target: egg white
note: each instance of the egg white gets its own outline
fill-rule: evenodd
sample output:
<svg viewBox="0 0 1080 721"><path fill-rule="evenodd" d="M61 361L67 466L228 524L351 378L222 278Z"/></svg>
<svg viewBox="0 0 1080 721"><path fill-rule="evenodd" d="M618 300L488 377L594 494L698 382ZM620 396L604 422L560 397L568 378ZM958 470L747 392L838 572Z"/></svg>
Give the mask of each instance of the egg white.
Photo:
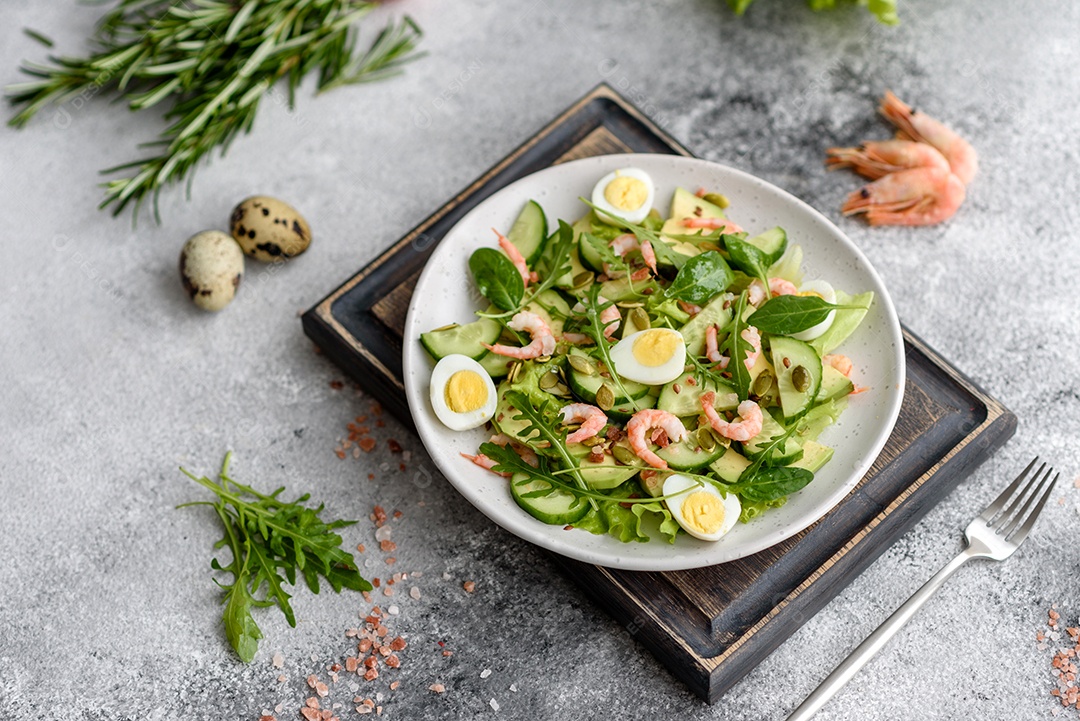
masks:
<svg viewBox="0 0 1080 721"><path fill-rule="evenodd" d="M679 331L663 328L655 328L636 332L622 339L611 348L610 356L619 376L625 379L649 385L660 385L676 380L684 371L686 360L686 350L685 341ZM663 364L656 366L646 366L639 362L633 352L634 341L649 332L662 332L672 334L678 338L672 354Z"/></svg>
<svg viewBox="0 0 1080 721"><path fill-rule="evenodd" d="M495 386L490 376L477 361L465 355L451 354L439 360L432 372L430 383L430 400L436 415L442 423L452 430L461 431L472 429L484 424L494 416L497 406L497 394ZM457 412L450 408L446 400L446 386L452 376L459 371L471 371L477 373L483 381L487 392L487 398L483 406L473 411Z"/></svg>
<svg viewBox="0 0 1080 721"><path fill-rule="evenodd" d="M631 223L641 223L648 215L653 205L655 194L655 186L651 178L645 171L635 168L623 168L606 175L594 186L591 201L594 205L604 211ZM631 177L641 181L647 186L647 195L645 200L639 208L629 211L618 208L609 203L604 194L608 185L619 176ZM598 212L599 219L606 221L612 220Z"/></svg>
<svg viewBox="0 0 1080 721"><path fill-rule="evenodd" d="M810 292L818 294L827 302L831 304L836 304L836 295L835 290L831 284L823 280L805 281L799 289L799 293ZM831 311L823 321L803 331L790 335L795 339L803 341L813 340L824 334L833 324L835 317L835 311Z"/></svg>
<svg viewBox="0 0 1080 721"><path fill-rule="evenodd" d="M707 483L701 485L688 477L678 474L673 474L665 480L662 491L664 496L672 496L665 501L674 519L689 534L704 541L717 541L731 530L741 515L741 505L735 493L728 493L726 499L714 485ZM725 513L720 529L713 533L703 533L691 527L685 520L682 510L682 503L695 491L702 491L716 496L723 505Z"/></svg>

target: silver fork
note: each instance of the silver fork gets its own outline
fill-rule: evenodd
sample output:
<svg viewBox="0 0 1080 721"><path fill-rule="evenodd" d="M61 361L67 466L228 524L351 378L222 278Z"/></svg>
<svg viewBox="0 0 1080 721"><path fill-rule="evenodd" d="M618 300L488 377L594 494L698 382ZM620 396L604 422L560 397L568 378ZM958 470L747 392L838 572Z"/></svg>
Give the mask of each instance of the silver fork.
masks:
<svg viewBox="0 0 1080 721"><path fill-rule="evenodd" d="M938 589L961 565L974 558L984 558L1001 561L1012 555L1028 535L1060 475L1049 478L1055 471L1044 462L1025 484L1025 479L1039 461L1037 456L1028 466L965 530L967 548L939 571L850 654L789 717L787 721L807 721L843 687L915 614ZM1005 508L1011 497L1015 499Z"/></svg>

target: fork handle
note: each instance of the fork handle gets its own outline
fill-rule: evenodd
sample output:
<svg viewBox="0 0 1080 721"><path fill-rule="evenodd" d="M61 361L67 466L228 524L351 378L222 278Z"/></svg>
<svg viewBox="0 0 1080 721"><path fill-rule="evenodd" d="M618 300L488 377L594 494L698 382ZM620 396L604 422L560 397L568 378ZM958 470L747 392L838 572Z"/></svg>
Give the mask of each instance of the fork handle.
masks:
<svg viewBox="0 0 1080 721"><path fill-rule="evenodd" d="M812 717L860 670L865 666L876 653L884 647L953 573L966 562L978 555L969 547L942 568L901 606L851 653L804 701L789 717L787 721L806 721Z"/></svg>

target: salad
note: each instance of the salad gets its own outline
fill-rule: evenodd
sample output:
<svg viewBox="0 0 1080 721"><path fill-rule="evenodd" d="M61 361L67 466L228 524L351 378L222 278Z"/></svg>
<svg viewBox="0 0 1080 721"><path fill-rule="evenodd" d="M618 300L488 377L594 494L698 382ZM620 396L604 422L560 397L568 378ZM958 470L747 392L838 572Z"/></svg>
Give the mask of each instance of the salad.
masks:
<svg viewBox="0 0 1080 721"><path fill-rule="evenodd" d="M824 280L802 278L802 251L779 226L753 236L727 216L728 200L718 193L675 188L666 218L655 209L656 189L647 172L626 167L600 178L576 222L559 221L551 234L541 205L529 200L505 235L494 229L497 247L477 247L468 261L473 283L486 304L474 321L428 330L419 339L435 363L429 384L434 415L451 430L464 431L487 425L493 435L465 458L507 479L507 490L522 509L540 522L610 535L622 541L674 540L681 532L705 541L718 541L738 523L750 521L808 485L834 452L818 438L860 390L850 379L853 361L835 351L860 324L873 301L873 292L851 295Z"/></svg>

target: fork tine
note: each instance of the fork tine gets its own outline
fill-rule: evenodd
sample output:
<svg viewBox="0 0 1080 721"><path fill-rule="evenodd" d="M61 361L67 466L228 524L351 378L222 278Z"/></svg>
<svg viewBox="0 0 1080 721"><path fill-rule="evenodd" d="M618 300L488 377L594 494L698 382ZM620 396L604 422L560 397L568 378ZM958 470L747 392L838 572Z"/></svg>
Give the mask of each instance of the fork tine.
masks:
<svg viewBox="0 0 1080 721"><path fill-rule="evenodd" d="M1043 464L1039 470L1025 486L1007 511L1003 513L996 524L995 531L999 532L1003 537L1012 532L1026 516L1028 510L1042 492L1044 486L1049 480L1054 471L1052 467L1043 472L1047 464ZM1025 499L1022 507L1016 511L1022 499Z"/></svg>
<svg viewBox="0 0 1080 721"><path fill-rule="evenodd" d="M1022 518L1041 490L1043 485L1053 472L1053 468L1047 468L1045 461L1037 471L1019 492L1013 501L998 517L992 525L995 531L1004 536L1018 524L1018 519Z"/></svg>
<svg viewBox="0 0 1080 721"><path fill-rule="evenodd" d="M980 518L989 524L993 521L997 513L1003 508L1005 504L1021 484L1027 475L1039 460L1037 455L1029 464L1005 490L980 514Z"/></svg>
<svg viewBox="0 0 1080 721"><path fill-rule="evenodd" d="M1011 527L1005 535L1007 541L1017 546L1023 542L1031 529L1034 525L1039 515L1060 477L1060 472L1054 476L1054 477L1025 522L1014 532ZM1047 473L1046 479L1053 470L1053 469ZM1016 519L1019 521L1020 517Z"/></svg>

